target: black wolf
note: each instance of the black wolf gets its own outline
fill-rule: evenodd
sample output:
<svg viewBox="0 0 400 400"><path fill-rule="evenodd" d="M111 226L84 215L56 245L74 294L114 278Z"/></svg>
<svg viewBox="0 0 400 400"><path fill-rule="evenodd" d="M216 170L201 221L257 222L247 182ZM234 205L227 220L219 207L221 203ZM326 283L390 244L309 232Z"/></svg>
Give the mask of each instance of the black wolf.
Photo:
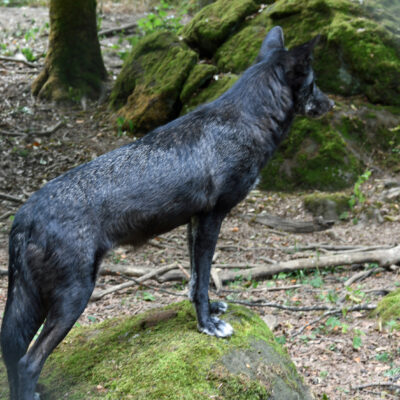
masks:
<svg viewBox="0 0 400 400"><path fill-rule="evenodd" d="M139 140L106 154L51 181L29 199L16 214L10 235L9 250L9 280L8 295L1 333L1 344L8 375L12 400L33 400L38 378L46 358L67 334L84 309L92 293L101 260L108 250L119 244L141 244L149 238L184 224L188 224L188 240L192 274L190 285L190 297L196 309L199 331L224 338L233 334L232 327L215 316L228 308L224 302L209 303L208 289L211 263L222 221L231 209L246 196L255 183L260 171L286 135L296 114L319 116L332 108L333 104L315 85L311 62L315 39L291 50L284 49L282 28L274 27L267 36L256 60L231 89L215 101L202 106L190 113L155 130ZM28 351L31 340L44 321L43 330Z"/></svg>

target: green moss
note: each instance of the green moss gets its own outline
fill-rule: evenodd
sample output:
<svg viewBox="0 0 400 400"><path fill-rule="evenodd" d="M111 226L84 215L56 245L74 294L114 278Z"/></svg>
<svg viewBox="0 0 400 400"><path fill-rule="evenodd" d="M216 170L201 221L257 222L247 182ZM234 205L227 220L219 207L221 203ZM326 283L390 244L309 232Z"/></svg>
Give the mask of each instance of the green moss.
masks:
<svg viewBox="0 0 400 400"><path fill-rule="evenodd" d="M138 42L125 62L122 70L111 93L110 104L114 109L119 109L119 115L130 123L126 127L136 133L144 133L159 125L167 122L178 115L180 109L179 96L187 77L197 61L197 55L184 44L174 33L162 31L146 36Z"/></svg>
<svg viewBox="0 0 400 400"><path fill-rule="evenodd" d="M217 1L203 8L184 28L182 32L185 39L189 45L200 50L201 54L212 55L219 46L231 35L236 31L247 16L257 11L258 5L252 0L217 0Z"/></svg>
<svg viewBox="0 0 400 400"><path fill-rule="evenodd" d="M314 192L314 193L307 195L303 198L303 202L305 207L307 211L311 212L315 216L322 216L327 219L338 219L342 213L350 210L349 202L350 198L348 194L341 192L330 193L326 193Z"/></svg>
<svg viewBox="0 0 400 400"><path fill-rule="evenodd" d="M297 118L288 137L282 144L280 149L262 172L261 188L268 189L291 190L297 187L331 190L341 189L350 185L355 181L361 171L361 163L348 149L345 142L339 132L332 125L329 115L319 119Z"/></svg>
<svg viewBox="0 0 400 400"><path fill-rule="evenodd" d="M246 27L226 41L217 51L214 57L216 63L219 69L224 72L229 72L240 73L250 66L254 61L260 49L262 42L266 35L268 30L266 26L254 25L253 24Z"/></svg>
<svg viewBox="0 0 400 400"><path fill-rule="evenodd" d="M232 305L223 318L234 326L235 334L229 339L218 339L197 332L195 314L191 304L186 301L134 317L114 319L88 327L74 328L60 346L55 350L46 363L40 381L44 390L42 397L46 400L63 398L68 393L68 399L142 399L151 400L168 399L197 400L214 398L234 400L263 399L287 400L300 398L304 400L311 399L286 351L276 343L272 334L266 325L255 313L242 307ZM0 366L0 378L4 383L4 367Z"/></svg>
<svg viewBox="0 0 400 400"><path fill-rule="evenodd" d="M189 101L193 94L199 89L207 84L218 71L218 70L214 65L210 64L197 64L192 70L187 79L180 95L180 98L183 103Z"/></svg>
<svg viewBox="0 0 400 400"><path fill-rule="evenodd" d="M400 105L400 49L392 33L371 17L370 12L352 0L278 0L272 6L267 8L257 16L244 24L244 29L235 35L216 52L216 59L221 70L239 71L242 66L248 66L257 54L257 47L261 41L262 28L270 29L274 25L282 26L285 33L285 45L290 48L305 42L318 34L322 35L320 42L316 48L314 66L320 87L325 91L346 96L364 93L372 103ZM246 64L246 48L241 46L241 41L249 46L249 56ZM238 52L232 51L236 43ZM251 42L251 37L254 41L254 48Z"/></svg>
<svg viewBox="0 0 400 400"><path fill-rule="evenodd" d="M191 111L199 105L215 100L225 92L235 83L239 76L232 74L227 74L225 75L219 75L217 79L213 79L210 84L196 95L191 98L187 103L185 103L182 109L182 115L190 111Z"/></svg>
<svg viewBox="0 0 400 400"><path fill-rule="evenodd" d="M380 324L384 325L391 321L397 321L397 328L400 329L400 288L383 297L380 301L377 306L376 310L374 311L374 315L379 316Z"/></svg>

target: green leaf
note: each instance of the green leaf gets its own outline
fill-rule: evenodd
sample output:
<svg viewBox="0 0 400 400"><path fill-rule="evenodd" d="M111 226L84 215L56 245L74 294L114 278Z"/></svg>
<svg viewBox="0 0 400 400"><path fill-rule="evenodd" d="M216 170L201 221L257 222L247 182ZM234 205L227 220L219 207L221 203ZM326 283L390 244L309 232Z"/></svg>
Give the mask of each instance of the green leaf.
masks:
<svg viewBox="0 0 400 400"><path fill-rule="evenodd" d="M143 292L142 295L143 300L148 301L154 301L156 299L155 296L148 292Z"/></svg>
<svg viewBox="0 0 400 400"><path fill-rule="evenodd" d="M360 336L355 336L353 339L353 347L355 350L359 350L361 348L362 344L362 340Z"/></svg>

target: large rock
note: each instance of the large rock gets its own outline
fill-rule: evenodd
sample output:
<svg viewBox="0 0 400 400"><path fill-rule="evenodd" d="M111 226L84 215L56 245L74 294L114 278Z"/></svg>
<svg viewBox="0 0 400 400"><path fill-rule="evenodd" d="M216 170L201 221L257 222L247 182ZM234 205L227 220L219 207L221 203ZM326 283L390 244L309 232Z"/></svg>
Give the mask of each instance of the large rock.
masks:
<svg viewBox="0 0 400 400"><path fill-rule="evenodd" d="M184 114L191 111L200 105L214 100L221 96L224 93L234 84L239 77L234 74L225 74L223 75L216 75L212 78L207 86L193 93L193 95L188 98L184 105L182 109L182 114Z"/></svg>
<svg viewBox="0 0 400 400"><path fill-rule="evenodd" d="M199 49L200 53L206 55L212 55L219 46L232 34L237 30L248 15L255 13L258 9L258 5L252 0L218 0L215 2L205 7L198 13L195 16L190 23L185 26L182 33L185 39L190 46Z"/></svg>
<svg viewBox="0 0 400 400"><path fill-rule="evenodd" d="M390 330L395 329L400 330L400 289L397 289L387 295L380 300L374 313L378 318L380 328L384 327Z"/></svg>
<svg viewBox="0 0 400 400"><path fill-rule="evenodd" d="M145 133L154 128L165 123L179 115L180 106L178 104L181 91L187 77L197 61L198 56L172 32L161 31L149 35L140 40L124 63L123 69L119 75L111 94L110 104L114 109L118 109L118 114L125 122L125 127L136 133Z"/></svg>
<svg viewBox="0 0 400 400"><path fill-rule="evenodd" d="M143 40L135 47L113 92L112 103L116 108L122 106L120 113L126 120L126 125L135 133L144 132L178 115L185 114L201 104L214 100L233 84L241 72L252 64L269 29L280 24L284 29L286 47L290 48L306 41L320 33L321 39L315 50L314 66L318 84L324 91L337 95L335 111L319 120L301 118L297 119L288 138L263 172L261 184L264 189L286 189L307 188L325 190L340 189L353 185L371 159L379 165L397 172L400 164L400 48L400 28L392 21L399 6L389 0L382 2L380 7L370 7L377 4L377 0L363 3L351 0L279 0L270 5L261 5L259 0L234 1L218 0L200 10L181 33L184 40L198 52L201 60L194 66L196 55L172 34L156 34ZM181 66L176 59L163 57L168 53L167 44L159 50L159 41L165 36L182 50ZM140 83L149 79L147 86ZM185 60L183 54L189 55Z"/></svg>
<svg viewBox="0 0 400 400"><path fill-rule="evenodd" d="M197 400L213 398L231 400L266 399L275 400L311 400L312 398L285 351L275 340L265 323L254 313L243 307L232 306L224 318L235 327L235 334L229 339L219 339L197 332L195 315L191 304L187 301L140 315L110 320L90 327L75 328L55 351L46 363L40 381L45 399L60 399L67 395L72 399L96 399Z"/></svg>
<svg viewBox="0 0 400 400"><path fill-rule="evenodd" d="M298 187L309 188L317 188L326 190L339 189L349 186L356 180L362 169L360 160L352 153L341 135L332 124L332 114L317 120L305 118L297 118L287 139L282 144L280 149L262 172L262 180L261 185L266 189L292 190Z"/></svg>
<svg viewBox="0 0 400 400"><path fill-rule="evenodd" d="M350 0L279 0L265 9L259 15L245 23L240 31L234 35L216 51L215 60L220 70L238 72L246 68L254 61L266 32L275 25L283 26L285 36L285 43L289 48L302 43L319 34L321 35L320 43L316 49L314 66L318 77L319 87L328 92L348 96L358 94L365 94L371 102L393 105L400 105L400 57L399 30L387 29L382 25L382 20L388 14L380 15L380 21L377 16L371 14L371 10L363 7L357 2Z"/></svg>

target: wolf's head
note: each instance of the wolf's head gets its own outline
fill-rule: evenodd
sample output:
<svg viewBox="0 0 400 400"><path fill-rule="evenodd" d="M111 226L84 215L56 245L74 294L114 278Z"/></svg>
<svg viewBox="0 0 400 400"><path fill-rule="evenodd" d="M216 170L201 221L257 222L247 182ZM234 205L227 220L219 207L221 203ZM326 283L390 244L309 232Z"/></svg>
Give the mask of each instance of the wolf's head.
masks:
<svg viewBox="0 0 400 400"><path fill-rule="evenodd" d="M306 43L286 51L284 45L284 40L282 28L278 26L271 29L264 41L258 56L256 62L262 61L270 56L271 52L278 50L280 52L279 61L283 64L287 83L291 87L295 110L297 114L315 117L319 116L330 110L334 106L334 102L330 99L319 89L315 83L315 76L312 67L312 54L315 46L319 39L318 36Z"/></svg>

